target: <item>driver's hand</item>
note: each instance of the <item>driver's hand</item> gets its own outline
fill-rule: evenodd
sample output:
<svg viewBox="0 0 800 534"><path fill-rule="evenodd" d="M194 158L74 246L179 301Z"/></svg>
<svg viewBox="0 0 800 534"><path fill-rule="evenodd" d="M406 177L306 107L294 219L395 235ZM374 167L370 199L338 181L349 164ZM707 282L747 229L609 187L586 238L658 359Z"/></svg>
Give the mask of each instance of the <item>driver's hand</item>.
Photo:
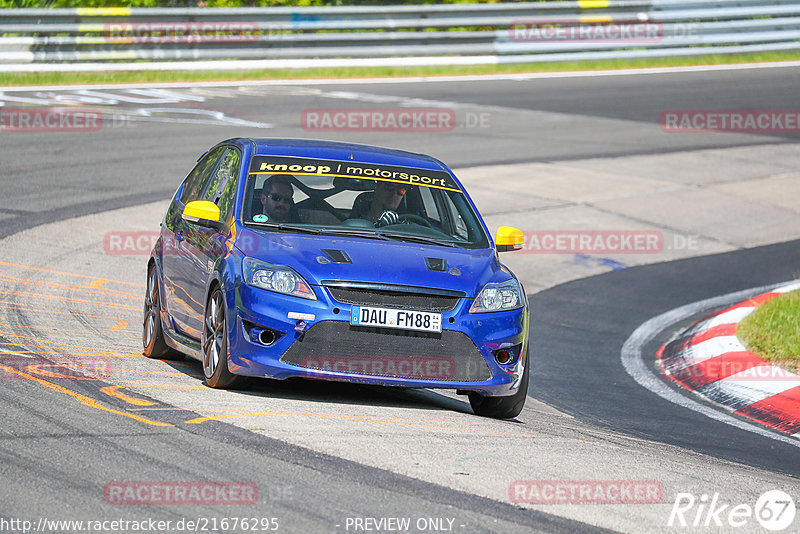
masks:
<svg viewBox="0 0 800 534"><path fill-rule="evenodd" d="M400 217L395 211L387 210L381 214L376 223L376 226L381 227L399 223Z"/></svg>

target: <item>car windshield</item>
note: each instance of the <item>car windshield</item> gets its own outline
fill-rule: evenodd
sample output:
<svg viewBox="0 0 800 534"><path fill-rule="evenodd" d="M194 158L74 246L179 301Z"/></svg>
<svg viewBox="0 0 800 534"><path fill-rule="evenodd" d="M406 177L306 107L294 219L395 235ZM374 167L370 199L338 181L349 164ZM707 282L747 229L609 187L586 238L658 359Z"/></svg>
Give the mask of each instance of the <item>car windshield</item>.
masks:
<svg viewBox="0 0 800 534"><path fill-rule="evenodd" d="M246 225L274 231L354 236L369 239L387 239L466 248L488 248L488 239L482 226L460 187L448 172L443 171L361 163L272 156L253 156L250 166L241 218Z"/></svg>

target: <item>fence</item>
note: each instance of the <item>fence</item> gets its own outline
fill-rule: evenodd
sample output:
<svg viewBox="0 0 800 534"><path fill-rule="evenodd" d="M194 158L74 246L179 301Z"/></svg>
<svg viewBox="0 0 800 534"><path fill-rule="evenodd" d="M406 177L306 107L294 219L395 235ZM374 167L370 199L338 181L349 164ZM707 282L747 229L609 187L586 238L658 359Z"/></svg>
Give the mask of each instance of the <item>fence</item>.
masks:
<svg viewBox="0 0 800 534"><path fill-rule="evenodd" d="M480 64L675 56L799 49L800 45L800 3L795 0L649 0L585 0L529 3L265 8L152 8L0 9L0 71L210 69L348 66Z"/></svg>

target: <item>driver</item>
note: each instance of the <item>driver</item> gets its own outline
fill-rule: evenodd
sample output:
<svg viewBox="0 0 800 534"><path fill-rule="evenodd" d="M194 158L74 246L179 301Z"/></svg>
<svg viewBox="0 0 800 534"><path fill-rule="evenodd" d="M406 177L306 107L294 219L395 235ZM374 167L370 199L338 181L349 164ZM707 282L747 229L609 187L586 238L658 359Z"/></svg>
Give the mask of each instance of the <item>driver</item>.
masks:
<svg viewBox="0 0 800 534"><path fill-rule="evenodd" d="M263 208L263 214L267 215L270 221L280 223L285 222L289 219L293 205L293 195L294 189L292 183L293 175L281 174L271 176L265 180L261 192L260 198Z"/></svg>
<svg viewBox="0 0 800 534"><path fill-rule="evenodd" d="M384 226L399 223L399 216L396 210L404 197L408 187L401 184L381 181L378 181L374 191L374 196L367 212L353 217L366 219L379 226Z"/></svg>

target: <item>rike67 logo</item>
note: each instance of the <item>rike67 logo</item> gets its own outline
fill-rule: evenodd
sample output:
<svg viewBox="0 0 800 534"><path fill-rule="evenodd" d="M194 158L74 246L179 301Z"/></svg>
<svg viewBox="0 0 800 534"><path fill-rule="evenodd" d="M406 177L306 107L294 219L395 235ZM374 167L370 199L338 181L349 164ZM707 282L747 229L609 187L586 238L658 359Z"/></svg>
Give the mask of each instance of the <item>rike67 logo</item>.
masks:
<svg viewBox="0 0 800 534"><path fill-rule="evenodd" d="M704 527L744 528L750 532L755 528L754 519L763 528L770 531L783 531L793 524L796 513L795 504L791 496L780 490L771 490L762 494L756 501L754 506L744 503L740 504L724 503L717 492L710 496L704 493L699 497L689 493L678 493L667 522L667 527L690 528Z"/></svg>

